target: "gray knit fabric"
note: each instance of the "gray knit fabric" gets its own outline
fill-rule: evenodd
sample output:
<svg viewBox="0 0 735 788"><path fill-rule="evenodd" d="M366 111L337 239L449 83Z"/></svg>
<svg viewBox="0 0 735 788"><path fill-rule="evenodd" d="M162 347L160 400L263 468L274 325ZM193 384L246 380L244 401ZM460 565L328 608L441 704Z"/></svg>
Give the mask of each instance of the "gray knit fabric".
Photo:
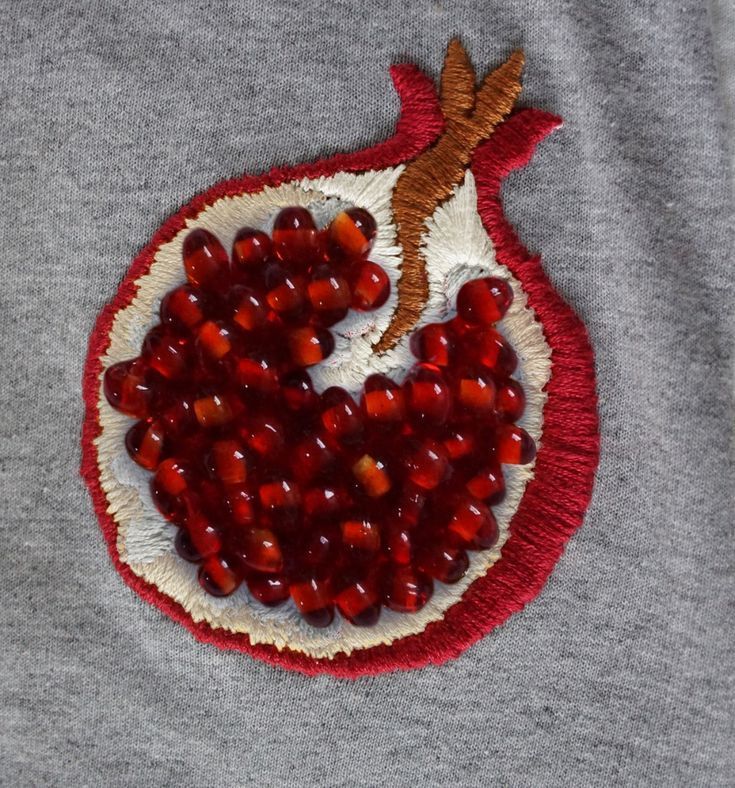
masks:
<svg viewBox="0 0 735 788"><path fill-rule="evenodd" d="M708 14L700 0L591 2L560 0L293 2L50 2L3 0L0 4L0 354L0 783L4 785L206 786L397 785L735 785L733 710L733 522L731 465L732 217L723 115ZM130 591L113 570L78 471L82 364L92 323L135 255L164 219L195 193L226 177L355 149L391 134L398 106L387 71L393 61L411 61L437 77L447 40L459 33L480 70L495 66L520 44L528 55L522 103L561 114L567 125L542 145L533 164L508 180L506 210L529 248L542 253L552 281L586 322L597 354L603 453L592 508L537 601L456 660L442 667L359 680L310 679L202 644Z"/></svg>

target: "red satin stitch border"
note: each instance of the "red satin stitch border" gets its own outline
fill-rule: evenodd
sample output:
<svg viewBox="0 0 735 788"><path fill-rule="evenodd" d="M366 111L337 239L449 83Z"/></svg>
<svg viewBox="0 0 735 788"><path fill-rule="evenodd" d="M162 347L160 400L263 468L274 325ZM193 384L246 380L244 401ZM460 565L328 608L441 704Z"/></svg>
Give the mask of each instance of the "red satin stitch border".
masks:
<svg viewBox="0 0 735 788"><path fill-rule="evenodd" d="M512 170L528 162L537 143L561 122L552 115L532 110L521 111L497 128L491 139L477 150L471 167L477 183L479 212L496 248L498 258L519 279L541 321L552 352L552 372L544 414L544 430L534 476L511 523L511 534L500 559L483 578L476 580L442 620L430 624L423 633L333 659L315 659L301 653L250 642L248 636L215 629L205 622L195 623L183 607L135 574L117 552L117 526L107 509L107 501L100 485L95 438L99 435L98 406L101 359L109 344L109 333L116 313L129 304L137 292L136 280L150 269L155 253L206 206L225 196L250 192L298 178L328 176L336 172L380 169L409 160L434 141L444 126L433 83L414 66L395 66L391 73L402 102L401 116L394 137L369 149L294 168L273 170L264 176L227 180L193 199L166 222L132 264L113 301L101 311L90 339L83 384L86 411L82 437L82 474L88 486L112 560L123 579L137 594L189 629L196 638L223 648L246 652L266 662L311 675L322 673L349 678L440 663L455 657L536 596L562 552L566 541L581 523L590 498L599 452L593 355L584 326L553 289L536 258L529 256L503 215L499 194L502 180Z"/></svg>

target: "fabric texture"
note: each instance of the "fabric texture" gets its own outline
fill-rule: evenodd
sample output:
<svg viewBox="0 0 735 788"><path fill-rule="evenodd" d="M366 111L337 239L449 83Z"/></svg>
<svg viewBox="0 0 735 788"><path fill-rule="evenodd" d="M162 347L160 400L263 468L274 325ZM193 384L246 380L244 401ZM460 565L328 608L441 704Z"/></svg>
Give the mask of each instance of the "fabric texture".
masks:
<svg viewBox="0 0 735 788"><path fill-rule="evenodd" d="M292 3L3 2L0 32L1 345L0 420L0 784L7 785L660 785L729 785L735 775L732 461L732 197L722 97L709 11L697 0L595 3L542 0ZM538 599L499 629L445 666L352 681L299 676L201 643L126 588L112 567L79 473L82 365L92 324L138 251L181 204L221 179L353 150L391 135L398 106L387 69L394 62L412 62L437 77L447 41L459 34L479 72L498 66L518 46L526 52L522 104L562 115L566 123L504 188L505 210L529 249L539 253L554 285L586 323L596 353L602 436L601 460L592 507Z"/></svg>

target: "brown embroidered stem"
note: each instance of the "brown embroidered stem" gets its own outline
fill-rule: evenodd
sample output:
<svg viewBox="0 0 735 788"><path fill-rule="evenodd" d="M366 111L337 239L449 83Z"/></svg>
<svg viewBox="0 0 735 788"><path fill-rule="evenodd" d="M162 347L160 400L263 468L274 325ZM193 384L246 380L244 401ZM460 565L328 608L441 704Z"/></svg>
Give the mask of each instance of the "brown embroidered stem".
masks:
<svg viewBox="0 0 735 788"><path fill-rule="evenodd" d="M440 101L445 120L445 130L434 146L409 163L397 182L392 199L392 207L403 255L401 274L398 284L398 304L391 323L373 349L375 353L391 349L400 338L414 327L428 298L428 283L421 247L426 222L462 180L476 146L492 134L493 129L510 113L521 90L520 79L524 62L523 52L516 50L503 65L485 77L480 87L476 89L475 72L461 43L456 39L449 43L441 76Z"/></svg>

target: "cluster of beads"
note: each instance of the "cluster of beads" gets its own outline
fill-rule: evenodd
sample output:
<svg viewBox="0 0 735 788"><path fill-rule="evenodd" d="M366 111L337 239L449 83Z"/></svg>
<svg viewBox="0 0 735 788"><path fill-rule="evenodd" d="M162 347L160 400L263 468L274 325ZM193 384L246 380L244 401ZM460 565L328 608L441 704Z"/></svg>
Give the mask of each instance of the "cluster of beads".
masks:
<svg viewBox="0 0 735 788"><path fill-rule="evenodd" d="M516 354L495 327L512 302L512 291L505 281L489 277L466 283L457 296L457 317L445 323L425 325L410 338L417 362L401 385L381 374L368 377L358 398L336 386L318 394L306 369L328 358L335 345L330 328L353 310L373 310L385 303L391 287L383 269L368 259L377 228L371 214L356 208L340 213L325 230L319 230L307 209L286 207L276 217L272 237L249 227L237 233L230 257L217 239L205 229L193 230L183 242L183 263L188 282L166 294L160 306L160 324L147 333L140 357L111 366L104 375L104 393L112 406L136 420L125 441L132 460L152 472L151 494L162 515L177 526L176 549L185 560L198 564L201 587L214 596L228 596L244 582L255 599L270 607L292 599L303 618L315 627L329 626L337 611L355 626L375 625L384 606L407 614L421 609L432 596L434 582L455 583L468 571L468 551L491 549L499 532L491 509L506 493L501 463L529 463L536 452L531 437L515 423L524 411L524 390L511 376L516 366Z"/></svg>

